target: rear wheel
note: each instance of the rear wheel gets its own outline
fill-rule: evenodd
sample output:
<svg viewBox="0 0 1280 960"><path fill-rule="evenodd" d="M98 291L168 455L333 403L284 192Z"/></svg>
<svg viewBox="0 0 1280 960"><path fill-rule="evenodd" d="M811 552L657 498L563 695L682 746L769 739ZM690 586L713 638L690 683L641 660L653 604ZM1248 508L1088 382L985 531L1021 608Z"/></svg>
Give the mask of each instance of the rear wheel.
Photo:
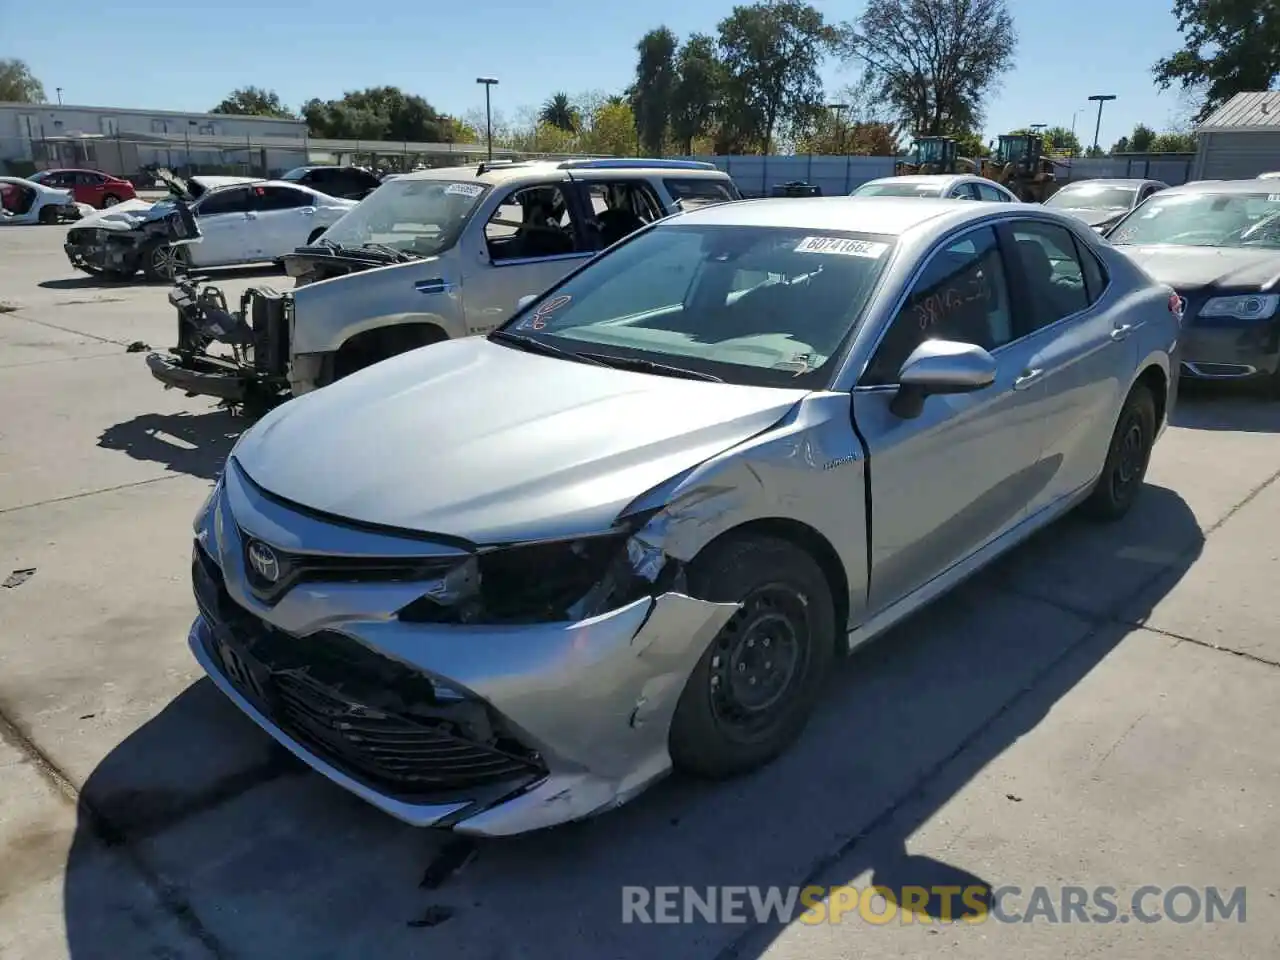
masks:
<svg viewBox="0 0 1280 960"><path fill-rule="evenodd" d="M710 601L741 603L740 608L715 637L694 668L677 705L669 737L670 752L676 768L705 777L722 778L755 769L779 755L803 730L834 657L836 634L834 602L823 571L807 552L787 541L772 537L743 537L713 545L688 567L690 593Z"/></svg>
<svg viewBox="0 0 1280 960"><path fill-rule="evenodd" d="M120 198L117 196L112 194L108 194L103 197L102 204L103 209L111 207L121 202Z"/></svg>
<svg viewBox="0 0 1280 960"><path fill-rule="evenodd" d="M45 206L40 209L38 213L38 222L43 225L53 225L57 224L59 217L58 209L52 206Z"/></svg>
<svg viewBox="0 0 1280 960"><path fill-rule="evenodd" d="M1157 427L1155 401L1149 388L1141 383L1133 387L1122 409L1115 427L1101 475L1092 493L1084 505L1085 512L1096 520L1116 521L1126 515L1143 486Z"/></svg>

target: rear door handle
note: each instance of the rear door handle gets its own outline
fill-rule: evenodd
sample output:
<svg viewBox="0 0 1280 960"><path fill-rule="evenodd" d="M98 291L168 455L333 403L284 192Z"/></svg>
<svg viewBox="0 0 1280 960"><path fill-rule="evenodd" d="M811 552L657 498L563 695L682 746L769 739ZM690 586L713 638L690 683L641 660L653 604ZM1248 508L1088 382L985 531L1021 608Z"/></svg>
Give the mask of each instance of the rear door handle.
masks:
<svg viewBox="0 0 1280 960"><path fill-rule="evenodd" d="M1109 335L1113 341L1121 341L1127 338L1133 328L1133 324L1123 324L1115 326Z"/></svg>
<svg viewBox="0 0 1280 960"><path fill-rule="evenodd" d="M1032 385L1040 379L1043 373L1043 369L1039 368L1025 370L1019 377L1014 380L1013 385L1013 390L1023 390Z"/></svg>

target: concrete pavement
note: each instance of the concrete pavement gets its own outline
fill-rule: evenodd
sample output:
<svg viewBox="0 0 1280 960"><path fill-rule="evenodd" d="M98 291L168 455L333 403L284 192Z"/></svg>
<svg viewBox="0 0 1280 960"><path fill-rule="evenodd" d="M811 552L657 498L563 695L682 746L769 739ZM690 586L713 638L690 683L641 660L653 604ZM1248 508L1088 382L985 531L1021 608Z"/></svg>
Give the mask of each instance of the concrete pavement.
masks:
<svg viewBox="0 0 1280 960"><path fill-rule="evenodd" d="M36 570L0 596L0 957L240 957L676 958L914 956L942 948L977 957L1265 957L1280 951L1277 801L1280 796L1280 736L1274 730L1280 661L1270 597L1280 536L1280 409L1243 397L1186 397L1157 451L1144 500L1114 528L1068 519L849 661L839 672L803 741L767 770L727 784L668 781L628 806L593 822L477 848L463 870L450 873L448 837L401 826L300 768L202 681L183 641L193 610L188 581L190 522L239 426L205 402L161 390L128 344L170 345L175 321L162 287L99 285L66 269L57 227L0 231L0 297L19 308L0 317L0 571ZM877 884L900 886L979 882L997 886L1114 885L1124 899L1140 885L1248 887L1245 924L866 923L851 913L842 924L622 924L622 886ZM229 298L253 282L285 283L273 274L230 278Z"/></svg>

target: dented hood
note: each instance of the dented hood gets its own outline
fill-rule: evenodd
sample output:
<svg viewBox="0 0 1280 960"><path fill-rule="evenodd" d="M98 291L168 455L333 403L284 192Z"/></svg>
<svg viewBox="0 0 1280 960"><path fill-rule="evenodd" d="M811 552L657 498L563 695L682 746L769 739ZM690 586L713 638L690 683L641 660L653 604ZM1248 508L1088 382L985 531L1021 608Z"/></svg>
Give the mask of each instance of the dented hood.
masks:
<svg viewBox="0 0 1280 960"><path fill-rule="evenodd" d="M92 227L113 230L130 230L162 213L172 209L172 201L162 201L158 203L137 199L132 199L101 210L94 211L77 222L78 227Z"/></svg>
<svg viewBox="0 0 1280 960"><path fill-rule="evenodd" d="M479 337L447 341L403 354L278 407L245 434L232 455L256 485L284 500L345 519L493 543L576 535L608 529L623 508L643 492L776 424L807 391L719 384L624 371L530 354Z"/></svg>

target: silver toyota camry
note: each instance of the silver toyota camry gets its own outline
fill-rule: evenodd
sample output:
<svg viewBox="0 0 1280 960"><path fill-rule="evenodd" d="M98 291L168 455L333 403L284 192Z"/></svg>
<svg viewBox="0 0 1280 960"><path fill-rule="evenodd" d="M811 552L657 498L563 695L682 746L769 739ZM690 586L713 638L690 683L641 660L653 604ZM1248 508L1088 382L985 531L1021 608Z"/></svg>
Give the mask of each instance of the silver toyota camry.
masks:
<svg viewBox="0 0 1280 960"><path fill-rule="evenodd" d="M531 302L491 336L447 341L393 358L276 409L243 436L197 520L192 570L199 610L188 640L203 668L240 709L316 770L403 821L477 835L506 836L593 815L619 805L674 768L718 778L762 766L799 735L835 661L1078 504L1103 520L1123 516L1141 490L1149 455L1175 400L1181 301L1076 220L1038 207L908 199L832 198L750 201L702 209L661 221L613 247Z"/></svg>

